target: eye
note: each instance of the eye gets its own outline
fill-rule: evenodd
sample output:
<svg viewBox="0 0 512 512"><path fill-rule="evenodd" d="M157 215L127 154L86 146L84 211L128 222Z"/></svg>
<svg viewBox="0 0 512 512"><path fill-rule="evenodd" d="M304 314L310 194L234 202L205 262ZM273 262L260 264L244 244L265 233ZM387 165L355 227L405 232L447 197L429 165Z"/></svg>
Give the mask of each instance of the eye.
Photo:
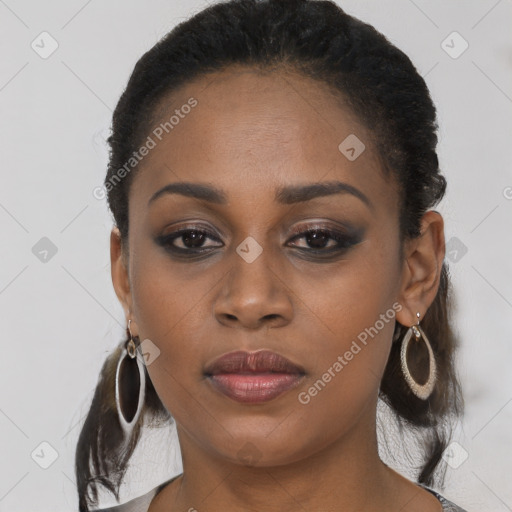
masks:
<svg viewBox="0 0 512 512"><path fill-rule="evenodd" d="M361 241L361 233L357 230L353 229L346 232L320 225L305 227L300 226L292 229L293 236L289 242L304 239L306 245L291 244L297 249L306 254L325 256L344 252ZM190 256L206 254L224 245L216 235L203 227L197 226L188 226L170 233L157 237L156 242L168 251L177 256Z"/></svg>
<svg viewBox="0 0 512 512"><path fill-rule="evenodd" d="M305 228L298 227L292 230L293 233L298 233L290 241L304 239L307 246L300 247L294 246L307 253L320 254L338 253L348 249L361 241L361 236L354 232L349 233L323 226L312 226Z"/></svg>
<svg viewBox="0 0 512 512"><path fill-rule="evenodd" d="M202 253L207 252L208 249L213 248L220 247L223 245L213 245L205 246L204 244L208 239L220 241L215 235L203 228L195 227L191 227L183 228L168 234L157 237L157 243L172 252L185 254Z"/></svg>

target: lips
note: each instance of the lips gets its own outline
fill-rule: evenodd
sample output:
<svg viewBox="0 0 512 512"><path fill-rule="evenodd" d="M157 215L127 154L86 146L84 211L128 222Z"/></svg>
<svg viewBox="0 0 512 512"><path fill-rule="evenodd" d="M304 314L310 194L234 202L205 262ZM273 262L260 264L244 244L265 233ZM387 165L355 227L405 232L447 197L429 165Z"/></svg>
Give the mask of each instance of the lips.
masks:
<svg viewBox="0 0 512 512"><path fill-rule="evenodd" d="M297 386L305 375L304 368L291 362L291 361L277 353L267 350L262 350L255 352L237 351L226 354L216 359L205 367L204 373L215 390L238 402L251 403L259 403L271 400Z"/></svg>

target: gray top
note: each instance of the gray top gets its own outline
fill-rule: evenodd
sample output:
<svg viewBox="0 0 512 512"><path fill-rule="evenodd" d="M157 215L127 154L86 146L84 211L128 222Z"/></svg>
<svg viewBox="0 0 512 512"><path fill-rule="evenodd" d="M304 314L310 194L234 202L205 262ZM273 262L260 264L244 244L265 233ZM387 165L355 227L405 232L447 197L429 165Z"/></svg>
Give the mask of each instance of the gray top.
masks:
<svg viewBox="0 0 512 512"><path fill-rule="evenodd" d="M147 512L152 500L166 485L182 475L177 475L156 487L149 492L137 498L131 500L123 504L108 508L94 510L91 512ZM468 512L449 501L435 491L421 484L417 484L430 492L439 500L442 505L444 512Z"/></svg>

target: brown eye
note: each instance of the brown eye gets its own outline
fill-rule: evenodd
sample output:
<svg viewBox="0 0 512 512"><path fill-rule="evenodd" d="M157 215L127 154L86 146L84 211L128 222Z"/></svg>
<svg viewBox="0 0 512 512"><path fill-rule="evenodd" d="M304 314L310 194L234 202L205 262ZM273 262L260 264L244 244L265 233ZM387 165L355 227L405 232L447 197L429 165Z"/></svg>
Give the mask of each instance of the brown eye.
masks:
<svg viewBox="0 0 512 512"><path fill-rule="evenodd" d="M316 249L322 249L326 247L330 241L335 242L334 234L325 230L308 230L305 234L301 236L295 238L304 238L307 243L311 248ZM336 244L333 245L336 246Z"/></svg>
<svg viewBox="0 0 512 512"><path fill-rule="evenodd" d="M163 236L157 237L157 243L172 252L183 253L203 253L212 248L219 247L219 245L207 246L203 246L208 239L219 240L216 236L209 232L202 229L192 228L184 228Z"/></svg>
<svg viewBox="0 0 512 512"><path fill-rule="evenodd" d="M303 229L297 228L292 231L297 234L290 241L304 239L305 245L301 246L293 245L295 247L306 253L317 254L327 254L343 252L361 241L361 235L357 232L353 232L347 233L321 226L314 226Z"/></svg>
<svg viewBox="0 0 512 512"><path fill-rule="evenodd" d="M173 239L178 241L181 239L185 248L197 248L202 246L208 236L204 232L194 231L190 230L185 232L180 236Z"/></svg>

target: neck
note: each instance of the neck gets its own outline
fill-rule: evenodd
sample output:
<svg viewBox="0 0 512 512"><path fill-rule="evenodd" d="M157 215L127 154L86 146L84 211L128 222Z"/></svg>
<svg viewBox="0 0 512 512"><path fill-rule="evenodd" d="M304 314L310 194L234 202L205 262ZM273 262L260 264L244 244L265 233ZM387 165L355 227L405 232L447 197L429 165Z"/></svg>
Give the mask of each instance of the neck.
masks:
<svg viewBox="0 0 512 512"><path fill-rule="evenodd" d="M374 511L392 508L393 498L391 489L396 476L379 458L377 445L374 408L372 421L367 417L356 423L352 429L334 443L328 444L322 449L301 460L277 466L250 466L232 462L204 450L178 425L178 432L183 460L183 476L178 492L173 496L174 508L170 508L171 502L167 502L168 510L197 510L204 512L263 510L270 512L289 512L298 510L342 510L346 512L358 510Z"/></svg>

